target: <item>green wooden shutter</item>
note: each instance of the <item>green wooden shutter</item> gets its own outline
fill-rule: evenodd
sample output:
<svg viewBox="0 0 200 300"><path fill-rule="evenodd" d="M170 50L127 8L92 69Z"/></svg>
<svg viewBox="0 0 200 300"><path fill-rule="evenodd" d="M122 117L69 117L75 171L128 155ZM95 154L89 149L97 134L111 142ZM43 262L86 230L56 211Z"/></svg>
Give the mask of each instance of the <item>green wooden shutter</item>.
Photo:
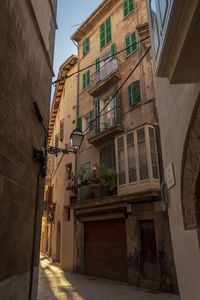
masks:
<svg viewBox="0 0 200 300"><path fill-rule="evenodd" d="M93 123L94 124L93 120L93 116L94 112L92 109L89 113L89 130L92 130L94 127Z"/></svg>
<svg viewBox="0 0 200 300"><path fill-rule="evenodd" d="M125 0L123 3L123 8L124 16L125 18L128 14L128 0Z"/></svg>
<svg viewBox="0 0 200 300"><path fill-rule="evenodd" d="M113 89L113 95L115 95L114 100L113 98L114 104L113 102L114 106L114 123L117 124L115 123L120 123L120 106L119 95L118 88L118 84L116 84ZM116 93L117 92L117 95Z"/></svg>
<svg viewBox="0 0 200 300"><path fill-rule="evenodd" d="M111 46L111 53L112 57L116 58L116 45L114 42Z"/></svg>
<svg viewBox="0 0 200 300"><path fill-rule="evenodd" d="M85 55L86 51L86 41L84 39L83 44L83 57Z"/></svg>
<svg viewBox="0 0 200 300"><path fill-rule="evenodd" d="M133 83L131 83L128 87L128 95L129 103L129 107L132 107L133 105Z"/></svg>
<svg viewBox="0 0 200 300"><path fill-rule="evenodd" d="M106 27L106 45L111 39L111 17L110 17L105 21Z"/></svg>
<svg viewBox="0 0 200 300"><path fill-rule="evenodd" d="M137 43L136 36L136 32L135 30L132 34L131 32L130 38L132 47L131 48L131 53L135 51L136 49L137 51L137 46L136 41Z"/></svg>
<svg viewBox="0 0 200 300"><path fill-rule="evenodd" d="M96 67L96 72L100 70L100 58L96 58L96 62L95 69Z"/></svg>
<svg viewBox="0 0 200 300"><path fill-rule="evenodd" d="M103 23L102 25L101 23L100 30L100 47L101 49L105 46L106 42L105 37L106 33L105 35L105 23Z"/></svg>
<svg viewBox="0 0 200 300"><path fill-rule="evenodd" d="M95 123L95 134L98 134L100 131L100 118L98 117L99 115L99 109L100 111L99 103L99 99L97 98L96 97L94 105L95 107L95 120L96 118Z"/></svg>
<svg viewBox="0 0 200 300"><path fill-rule="evenodd" d="M90 71L89 69L86 73L86 86L87 88L90 84Z"/></svg>
<svg viewBox="0 0 200 300"><path fill-rule="evenodd" d="M77 128L79 128L82 132L82 117L79 117L77 120Z"/></svg>
<svg viewBox="0 0 200 300"><path fill-rule="evenodd" d="M125 39L125 48L127 48L125 52L127 57L128 56L129 56L131 52L130 41L130 36L127 36Z"/></svg>
<svg viewBox="0 0 200 300"><path fill-rule="evenodd" d="M86 87L86 73L83 74L83 80L82 78L83 82L83 91Z"/></svg>
<svg viewBox="0 0 200 300"><path fill-rule="evenodd" d="M85 39L85 52L88 53L90 49L90 38L89 37Z"/></svg>
<svg viewBox="0 0 200 300"><path fill-rule="evenodd" d="M140 86L140 82L139 80L134 82L133 83L133 105L135 105L141 102L141 95Z"/></svg>
<svg viewBox="0 0 200 300"><path fill-rule="evenodd" d="M134 0L129 0L129 11L130 13L133 9L134 11Z"/></svg>

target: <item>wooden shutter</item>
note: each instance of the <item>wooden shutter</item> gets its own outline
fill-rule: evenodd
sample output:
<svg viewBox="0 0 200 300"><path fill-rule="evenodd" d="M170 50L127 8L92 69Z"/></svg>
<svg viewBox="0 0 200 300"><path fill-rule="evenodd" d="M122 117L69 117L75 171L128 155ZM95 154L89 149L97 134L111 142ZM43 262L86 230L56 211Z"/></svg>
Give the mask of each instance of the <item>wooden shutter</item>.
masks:
<svg viewBox="0 0 200 300"><path fill-rule="evenodd" d="M141 102L141 95L140 86L140 82L139 80L134 82L133 83L133 105L135 105Z"/></svg>
<svg viewBox="0 0 200 300"><path fill-rule="evenodd" d="M128 14L128 0L125 0L123 3L123 10L124 16L125 18Z"/></svg>
<svg viewBox="0 0 200 300"><path fill-rule="evenodd" d="M83 76L83 91L86 87L86 73L84 73Z"/></svg>
<svg viewBox="0 0 200 300"><path fill-rule="evenodd" d="M64 137L64 119L60 121L60 141L62 141Z"/></svg>
<svg viewBox="0 0 200 300"><path fill-rule="evenodd" d="M96 72L100 70L100 58L96 58L96 62L95 69L96 67Z"/></svg>
<svg viewBox="0 0 200 300"><path fill-rule="evenodd" d="M128 87L128 95L129 103L129 107L132 107L133 105L133 83L131 83Z"/></svg>
<svg viewBox="0 0 200 300"><path fill-rule="evenodd" d="M94 112L92 109L89 113L89 130L92 130L94 128L93 121L93 116Z"/></svg>
<svg viewBox="0 0 200 300"><path fill-rule="evenodd" d="M134 8L134 0L129 0L129 12L131 12Z"/></svg>
<svg viewBox="0 0 200 300"><path fill-rule="evenodd" d="M137 50L137 46L136 41L137 43L136 36L136 32L135 30L132 34L131 32L130 38L132 47L131 48L131 53Z"/></svg>
<svg viewBox="0 0 200 300"><path fill-rule="evenodd" d="M77 120L77 128L79 128L82 132L82 117L79 117Z"/></svg>
<svg viewBox="0 0 200 300"><path fill-rule="evenodd" d="M125 39L125 44L126 52L125 50L126 56L130 55L131 51L130 42L130 36L127 36Z"/></svg>
<svg viewBox="0 0 200 300"><path fill-rule="evenodd" d="M114 104L113 102L114 106L114 122L115 124L120 122L120 106L119 99L118 84L116 84L113 89L113 95L115 95L114 100L113 98ZM117 95L116 93L117 91Z"/></svg>
<svg viewBox="0 0 200 300"><path fill-rule="evenodd" d="M85 43L85 47L86 53L88 53L90 49L90 38L88 38L90 37L86 38Z"/></svg>
<svg viewBox="0 0 200 300"><path fill-rule="evenodd" d="M106 36L105 31L105 23L102 23L100 27L100 46L101 50L105 45L106 43L106 41L105 38L106 40L105 34Z"/></svg>
<svg viewBox="0 0 200 300"><path fill-rule="evenodd" d="M95 120L96 118L95 123L95 134L98 134L100 131L100 118L98 117L99 115L99 100L97 97L95 100L95 106L94 104L95 108Z"/></svg>
<svg viewBox="0 0 200 300"><path fill-rule="evenodd" d="M83 57L86 53L86 40L84 40L83 43Z"/></svg>
<svg viewBox="0 0 200 300"><path fill-rule="evenodd" d="M90 71L89 69L86 73L86 86L87 88L90 84Z"/></svg>
<svg viewBox="0 0 200 300"><path fill-rule="evenodd" d="M111 17L110 17L105 21L106 23L106 45L111 39Z"/></svg>
<svg viewBox="0 0 200 300"><path fill-rule="evenodd" d="M111 46L111 53L112 57L116 58L116 45L114 42Z"/></svg>

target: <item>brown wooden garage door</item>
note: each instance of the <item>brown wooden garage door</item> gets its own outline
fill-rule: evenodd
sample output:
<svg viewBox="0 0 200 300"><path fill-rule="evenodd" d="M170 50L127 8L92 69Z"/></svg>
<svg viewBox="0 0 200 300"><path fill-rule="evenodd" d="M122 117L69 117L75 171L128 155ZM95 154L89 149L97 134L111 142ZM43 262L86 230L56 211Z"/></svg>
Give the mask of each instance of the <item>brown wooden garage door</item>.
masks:
<svg viewBox="0 0 200 300"><path fill-rule="evenodd" d="M85 223L85 247L84 251L85 265L85 273L89 275L106 278L123 281L128 281L127 260L126 233L125 228L125 224L124 219L111 219L113 220L94 221Z"/></svg>

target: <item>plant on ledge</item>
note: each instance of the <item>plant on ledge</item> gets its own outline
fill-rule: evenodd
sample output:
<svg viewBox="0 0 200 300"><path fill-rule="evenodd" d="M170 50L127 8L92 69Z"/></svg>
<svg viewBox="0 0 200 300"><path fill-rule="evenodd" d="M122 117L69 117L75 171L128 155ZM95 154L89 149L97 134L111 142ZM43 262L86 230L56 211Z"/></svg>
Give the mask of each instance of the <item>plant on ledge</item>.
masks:
<svg viewBox="0 0 200 300"><path fill-rule="evenodd" d="M70 180L68 180L68 185L66 189L67 189L67 191L73 190L73 191L77 190L80 186L80 184L76 183L75 177L73 173L74 172L70 172L70 176L69 174Z"/></svg>
<svg viewBox="0 0 200 300"><path fill-rule="evenodd" d="M117 174L115 170L107 167L105 165L101 164L95 164L94 166L95 168L91 174L90 177L92 180L98 180L102 186L106 188L111 192L115 190L116 188L116 182Z"/></svg>

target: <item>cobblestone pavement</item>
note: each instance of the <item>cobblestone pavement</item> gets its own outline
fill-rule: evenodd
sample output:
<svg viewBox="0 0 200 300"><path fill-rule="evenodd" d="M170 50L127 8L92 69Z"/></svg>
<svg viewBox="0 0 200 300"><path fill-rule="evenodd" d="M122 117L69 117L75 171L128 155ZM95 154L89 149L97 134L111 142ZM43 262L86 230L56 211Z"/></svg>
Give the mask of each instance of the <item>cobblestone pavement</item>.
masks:
<svg viewBox="0 0 200 300"><path fill-rule="evenodd" d="M82 275L69 272L63 271L57 265L53 263L47 257L41 256L40 267L39 282L38 291L38 296L37 300L181 300L178 296L151 291L134 287L122 282L103 279Z"/></svg>

